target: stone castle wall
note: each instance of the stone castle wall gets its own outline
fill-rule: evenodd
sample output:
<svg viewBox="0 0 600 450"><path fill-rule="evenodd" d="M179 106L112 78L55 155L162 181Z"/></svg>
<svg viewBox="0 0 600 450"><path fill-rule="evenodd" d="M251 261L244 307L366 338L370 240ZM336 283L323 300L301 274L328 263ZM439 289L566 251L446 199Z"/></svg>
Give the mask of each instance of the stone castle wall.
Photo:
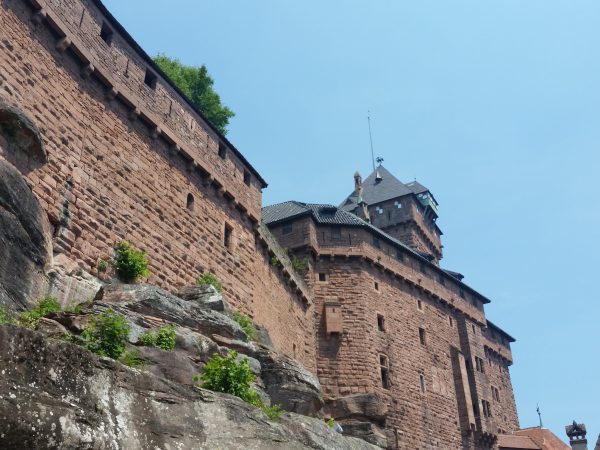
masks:
<svg viewBox="0 0 600 450"><path fill-rule="evenodd" d="M22 109L39 126L48 156L45 163L0 143L0 156L15 165L27 179L52 222L54 252L77 263L83 270L94 272L99 258L109 259L115 242L125 238L148 252L152 274L148 281L171 290L190 283L207 270L215 274L223 283L228 300L235 307L252 316L258 324L270 329L275 347L291 355L295 352L308 368L314 367L314 338L310 295L294 279L294 274L269 265L270 244L259 231L262 179L229 142L217 133L200 116L154 68L134 42L113 23L97 1L46 1L2 0L0 12L0 100ZM111 26L110 44L104 41L100 35L103 24ZM152 87L144 83L147 69L157 77ZM287 327L270 327L275 323L295 324Z"/></svg>
<svg viewBox="0 0 600 450"><path fill-rule="evenodd" d="M422 259L383 240L374 241L374 234L362 228L320 226L307 217L292 221L292 228L275 225L270 228L279 241L295 253L312 261L306 279L314 293L317 327L317 372L327 398L337 398L355 394L375 393L389 406L385 428L392 449L398 441L398 448L485 448L499 431L510 432L519 428L508 366L512 363L509 341L498 332L493 339L484 311L485 298L431 264L422 265ZM338 304L342 314L342 333L327 333L327 305ZM385 357L389 374L389 387L382 386L381 356ZM484 415L482 401L489 402L491 416ZM425 335L421 343L420 329Z"/></svg>

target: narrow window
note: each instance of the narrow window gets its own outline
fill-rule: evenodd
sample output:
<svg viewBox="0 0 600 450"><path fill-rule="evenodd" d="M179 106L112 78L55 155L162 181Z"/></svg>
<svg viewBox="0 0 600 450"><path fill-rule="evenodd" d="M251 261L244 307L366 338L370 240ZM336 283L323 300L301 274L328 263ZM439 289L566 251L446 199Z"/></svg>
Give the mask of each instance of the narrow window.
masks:
<svg viewBox="0 0 600 450"><path fill-rule="evenodd" d="M376 291L379 291L379 284L378 282L374 282L374 287Z"/></svg>
<svg viewBox="0 0 600 450"><path fill-rule="evenodd" d="M390 385L389 374L389 362L387 357L383 355L380 355L380 367L381 379L382 387L386 389L389 389Z"/></svg>
<svg viewBox="0 0 600 450"><path fill-rule="evenodd" d="M452 317L449 316L449 323L450 327L453 327L454 326L454 322Z"/></svg>
<svg viewBox="0 0 600 450"><path fill-rule="evenodd" d="M383 332L384 330L385 332L385 320L383 315L381 314L377 314L377 318L378 330Z"/></svg>
<svg viewBox="0 0 600 450"><path fill-rule="evenodd" d="M419 340L421 344L422 345L426 345L426 333L425 329L421 328L419 328Z"/></svg>
<svg viewBox="0 0 600 450"><path fill-rule="evenodd" d="M327 279L326 274L324 273L319 273L319 281L321 282L325 282Z"/></svg>
<svg viewBox="0 0 600 450"><path fill-rule="evenodd" d="M423 305L421 300L417 300L417 306L419 310L423 310Z"/></svg>
<svg viewBox="0 0 600 450"><path fill-rule="evenodd" d="M188 192L186 204L186 208L190 211L193 211L194 209L194 198L192 194Z"/></svg>
<svg viewBox="0 0 600 450"><path fill-rule="evenodd" d="M444 276L440 273L439 275L438 273L438 279L439 283L443 286L445 286L445 280Z"/></svg>
<svg viewBox="0 0 600 450"><path fill-rule="evenodd" d="M155 90L157 82L157 77L151 70L147 68L145 74L144 83L151 88Z"/></svg>
<svg viewBox="0 0 600 450"><path fill-rule="evenodd" d="M286 235L292 233L293 231L293 224L291 223L286 223L288 224L284 224L282 228L282 234Z"/></svg>
<svg viewBox="0 0 600 450"><path fill-rule="evenodd" d="M426 389L425 382L424 374L422 373L419 374L420 386L421 392L424 393Z"/></svg>
<svg viewBox="0 0 600 450"><path fill-rule="evenodd" d="M249 171L245 170L244 171L244 183L248 186L252 185L251 184L251 175Z"/></svg>
<svg viewBox="0 0 600 450"><path fill-rule="evenodd" d="M374 237L373 240L373 246L379 249L381 248L380 240L379 239Z"/></svg>
<svg viewBox="0 0 600 450"><path fill-rule="evenodd" d="M113 39L113 35L114 35L113 31L108 25L105 21L104 23L103 21L100 33L100 37L109 45L111 45Z"/></svg>
<svg viewBox="0 0 600 450"><path fill-rule="evenodd" d="M232 227L227 224L225 224L224 231L223 243L226 248L231 249L232 239L232 234L233 230Z"/></svg>
<svg viewBox="0 0 600 450"><path fill-rule="evenodd" d="M420 262L419 267L420 272L424 274L427 274L426 266L424 262Z"/></svg>
<svg viewBox="0 0 600 450"><path fill-rule="evenodd" d="M337 239L341 238L341 227L332 227L331 232L331 236L333 239Z"/></svg>
<svg viewBox="0 0 600 450"><path fill-rule="evenodd" d="M224 143L220 142L219 143L218 154L221 159L226 159L227 149Z"/></svg>
<svg viewBox="0 0 600 450"><path fill-rule="evenodd" d="M396 249L396 259L400 261L404 261L404 254L400 249Z"/></svg>
<svg viewBox="0 0 600 450"><path fill-rule="evenodd" d="M472 330L475 335L476 333L476 328L474 324L472 324Z"/></svg>

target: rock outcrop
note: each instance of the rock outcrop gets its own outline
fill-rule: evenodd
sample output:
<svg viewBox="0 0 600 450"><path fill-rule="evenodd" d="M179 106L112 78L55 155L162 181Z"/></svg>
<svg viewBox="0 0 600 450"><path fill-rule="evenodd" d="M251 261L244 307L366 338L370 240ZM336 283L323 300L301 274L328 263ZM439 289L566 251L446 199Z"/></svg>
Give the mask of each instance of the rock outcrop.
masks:
<svg viewBox="0 0 600 450"><path fill-rule="evenodd" d="M4 305L12 309L22 309L26 307L31 299L39 299L44 294L47 288L47 278L45 272L51 258L50 245L50 226L45 213L35 196L17 169L9 163L0 158L0 305Z"/></svg>
<svg viewBox="0 0 600 450"><path fill-rule="evenodd" d="M322 420L286 412L279 421L271 421L259 410L234 397L179 384L149 372L129 368L113 360L98 357L75 345L45 338L41 333L6 325L0 327L0 398L0 448L7 449L150 449L349 449L364 450L377 448L361 440L343 436L329 428Z"/></svg>

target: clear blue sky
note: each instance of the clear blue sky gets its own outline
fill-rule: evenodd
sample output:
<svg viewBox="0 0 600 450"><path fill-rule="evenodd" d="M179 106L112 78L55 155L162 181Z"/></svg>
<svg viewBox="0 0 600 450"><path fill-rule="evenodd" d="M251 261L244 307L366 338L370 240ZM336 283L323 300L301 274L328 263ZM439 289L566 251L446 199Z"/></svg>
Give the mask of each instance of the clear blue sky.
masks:
<svg viewBox="0 0 600 450"><path fill-rule="evenodd" d="M494 301L487 307L488 317L518 339L513 348L515 363L511 370L522 427L537 425L536 403L540 403L545 424L564 440L564 426L574 419L587 423L591 443L598 437L600 311L598 261L600 250L600 209L598 205L600 166L600 1L571 0L335 1L229 0L207 1L106 0L107 6L149 54L163 52L190 64L206 64L225 103L237 113L230 126L229 138L271 184L264 192L265 205L291 199L338 204L353 188L353 172L358 169L365 177L371 170L366 114L371 109L376 154L385 158L385 166L405 182L416 178L431 189L440 204L439 225L444 232L445 257L442 266L465 273L465 281Z"/></svg>

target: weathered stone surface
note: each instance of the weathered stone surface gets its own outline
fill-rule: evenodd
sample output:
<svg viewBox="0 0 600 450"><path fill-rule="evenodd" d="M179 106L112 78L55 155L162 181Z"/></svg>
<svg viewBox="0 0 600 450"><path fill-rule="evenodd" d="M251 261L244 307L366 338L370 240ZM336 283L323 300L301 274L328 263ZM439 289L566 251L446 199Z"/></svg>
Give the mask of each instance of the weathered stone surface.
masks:
<svg viewBox="0 0 600 450"><path fill-rule="evenodd" d="M376 425L367 421L349 420L345 420L340 423L343 429L343 435L350 436L361 439L372 444L386 449L388 445L388 441L384 431Z"/></svg>
<svg viewBox="0 0 600 450"><path fill-rule="evenodd" d="M193 363L183 352L175 351L166 351L158 348L138 346L134 350L140 351L140 357L145 361L144 369L162 378L184 385L194 386L193 376L201 372L201 367Z"/></svg>
<svg viewBox="0 0 600 450"><path fill-rule="evenodd" d="M323 409L324 414L337 420L347 418L357 418L366 419L382 423L385 421L388 409L387 403L383 401L375 394L358 394L325 401L325 405Z"/></svg>
<svg viewBox="0 0 600 450"><path fill-rule="evenodd" d="M54 257L51 270L48 272L49 280L49 289L52 296L56 297L60 304L64 307L92 300L96 295L103 284L100 280L79 267L80 266L63 254L59 254Z"/></svg>
<svg viewBox="0 0 600 450"><path fill-rule="evenodd" d="M247 335L236 322L224 314L201 307L196 303L183 300L157 287L146 285L135 285L113 284L104 286L99 292L95 300L101 304L118 306L122 309L155 316L200 332L205 335L218 334L244 341L248 340Z"/></svg>
<svg viewBox="0 0 600 450"><path fill-rule="evenodd" d="M178 296L187 301L197 302L201 306L215 311L222 312L226 312L226 306L222 295L211 285L191 285L183 288L179 291Z"/></svg>
<svg viewBox="0 0 600 450"><path fill-rule="evenodd" d="M35 196L17 169L9 163L0 158L0 303L15 309L22 309L41 298L47 288L47 280L45 273L50 257L50 228L46 215Z"/></svg>
<svg viewBox="0 0 600 450"><path fill-rule="evenodd" d="M282 354L266 349L261 349L256 353L256 357L260 362L262 368L261 372L266 391L274 404L280 404L284 410L306 415L315 415L323 406L320 383L316 377L296 361Z"/></svg>
<svg viewBox="0 0 600 450"><path fill-rule="evenodd" d="M63 312L52 313L48 315L49 318L61 324L67 329L72 332L78 334L82 332L88 323L92 315L93 314L78 314L70 312Z"/></svg>
<svg viewBox="0 0 600 450"><path fill-rule="evenodd" d="M215 334L211 335L211 339L218 344L234 350L239 353L251 356L255 355L258 350L258 346L253 342L246 342L238 340L228 338L218 335Z"/></svg>
<svg viewBox="0 0 600 450"><path fill-rule="evenodd" d="M40 162L47 162L47 155L40 132L37 126L21 109L7 103L0 98L0 134L4 135L4 139L9 151L22 151L28 156Z"/></svg>
<svg viewBox="0 0 600 450"><path fill-rule="evenodd" d="M35 330L49 337L60 337L68 333L67 329L63 325L56 321L48 318L41 318Z"/></svg>
<svg viewBox="0 0 600 450"><path fill-rule="evenodd" d="M216 353L219 353L219 346L213 341L207 337L186 328L178 328L176 332L176 349L184 351L198 362L205 362Z"/></svg>
<svg viewBox="0 0 600 450"><path fill-rule="evenodd" d="M361 440L342 436L329 429L322 420L286 413L279 422L270 422L261 411L236 398L173 383L147 372L128 368L113 360L97 357L79 347L59 341L48 340L38 333L11 326L0 326L0 365L3 371L0 380L0 447L7 450L26 449L128 449L234 449L322 449L375 450L373 446Z"/></svg>

